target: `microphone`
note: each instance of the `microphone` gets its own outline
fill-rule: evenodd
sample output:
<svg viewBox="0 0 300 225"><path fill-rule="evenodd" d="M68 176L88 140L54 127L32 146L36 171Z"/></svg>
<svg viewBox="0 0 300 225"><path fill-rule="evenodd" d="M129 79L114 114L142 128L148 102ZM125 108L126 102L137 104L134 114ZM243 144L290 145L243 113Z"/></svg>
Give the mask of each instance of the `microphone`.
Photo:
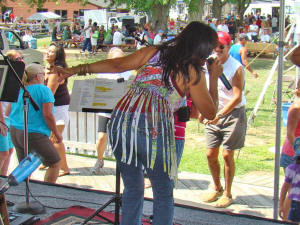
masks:
<svg viewBox="0 0 300 225"><path fill-rule="evenodd" d="M223 72L221 76L219 76L219 78L222 82L226 88L227 90L231 90L232 88L232 86L227 79L227 78L224 74ZM207 59L207 63L210 65L214 62L215 58L215 56L211 56Z"/></svg>

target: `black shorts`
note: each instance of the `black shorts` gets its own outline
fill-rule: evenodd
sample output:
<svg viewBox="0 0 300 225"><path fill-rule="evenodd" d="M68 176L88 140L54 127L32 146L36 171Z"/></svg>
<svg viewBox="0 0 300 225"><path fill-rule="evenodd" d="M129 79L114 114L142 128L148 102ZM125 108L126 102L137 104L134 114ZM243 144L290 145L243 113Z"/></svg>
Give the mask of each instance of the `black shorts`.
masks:
<svg viewBox="0 0 300 225"><path fill-rule="evenodd" d="M37 133L28 133L28 153L33 152L37 153L40 156L42 161L45 166L50 166L60 161L60 158L56 149L53 144L50 140L49 137L43 134ZM11 137L14 145L15 146L18 159L20 162L24 157L24 131L19 129L17 129L11 126L10 129L11 133Z"/></svg>
<svg viewBox="0 0 300 225"><path fill-rule="evenodd" d="M110 118L103 116L98 115L98 132L107 133L107 124L110 119Z"/></svg>

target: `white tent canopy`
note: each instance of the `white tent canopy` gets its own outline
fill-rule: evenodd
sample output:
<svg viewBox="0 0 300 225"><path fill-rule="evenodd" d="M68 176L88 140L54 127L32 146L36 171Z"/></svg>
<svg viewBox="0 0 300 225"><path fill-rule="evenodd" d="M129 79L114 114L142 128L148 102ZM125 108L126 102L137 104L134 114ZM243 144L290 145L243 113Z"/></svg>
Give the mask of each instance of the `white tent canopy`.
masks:
<svg viewBox="0 0 300 225"><path fill-rule="evenodd" d="M60 19L61 17L61 16L56 14L52 12L38 12L34 14L27 18L27 20L41 20L56 19Z"/></svg>

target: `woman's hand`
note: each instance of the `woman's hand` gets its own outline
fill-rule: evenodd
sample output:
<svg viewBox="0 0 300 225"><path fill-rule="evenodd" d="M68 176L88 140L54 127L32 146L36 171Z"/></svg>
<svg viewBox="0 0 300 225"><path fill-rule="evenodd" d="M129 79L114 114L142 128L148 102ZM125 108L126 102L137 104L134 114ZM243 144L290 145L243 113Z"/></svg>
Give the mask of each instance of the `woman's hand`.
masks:
<svg viewBox="0 0 300 225"><path fill-rule="evenodd" d="M0 122L0 134L3 136L7 136L7 131L8 129L4 122Z"/></svg>
<svg viewBox="0 0 300 225"><path fill-rule="evenodd" d="M50 136L50 139L52 143L61 143L63 139L62 135L58 132L57 131L54 135L53 131Z"/></svg>

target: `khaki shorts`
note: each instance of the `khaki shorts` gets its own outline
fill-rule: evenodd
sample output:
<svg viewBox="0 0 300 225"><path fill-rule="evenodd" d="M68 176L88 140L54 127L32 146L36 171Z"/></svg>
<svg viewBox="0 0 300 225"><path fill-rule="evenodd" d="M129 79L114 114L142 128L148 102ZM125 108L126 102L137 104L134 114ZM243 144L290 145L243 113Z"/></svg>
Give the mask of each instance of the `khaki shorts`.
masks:
<svg viewBox="0 0 300 225"><path fill-rule="evenodd" d="M38 133L28 133L28 153L33 152L37 153L41 158L42 161L45 166L50 166L60 161L60 158L56 149L53 144L50 140L48 136ZM10 128L12 141L16 149L18 160L21 161L24 157L24 131L19 129L17 129L11 126Z"/></svg>
<svg viewBox="0 0 300 225"><path fill-rule="evenodd" d="M205 130L206 141L206 145L207 149L210 149L218 147L223 144L223 150L234 150L242 148L244 145L246 133L247 124L246 117L245 107L241 107L235 109L223 118L219 119L218 123L214 125L210 124L206 125Z"/></svg>

